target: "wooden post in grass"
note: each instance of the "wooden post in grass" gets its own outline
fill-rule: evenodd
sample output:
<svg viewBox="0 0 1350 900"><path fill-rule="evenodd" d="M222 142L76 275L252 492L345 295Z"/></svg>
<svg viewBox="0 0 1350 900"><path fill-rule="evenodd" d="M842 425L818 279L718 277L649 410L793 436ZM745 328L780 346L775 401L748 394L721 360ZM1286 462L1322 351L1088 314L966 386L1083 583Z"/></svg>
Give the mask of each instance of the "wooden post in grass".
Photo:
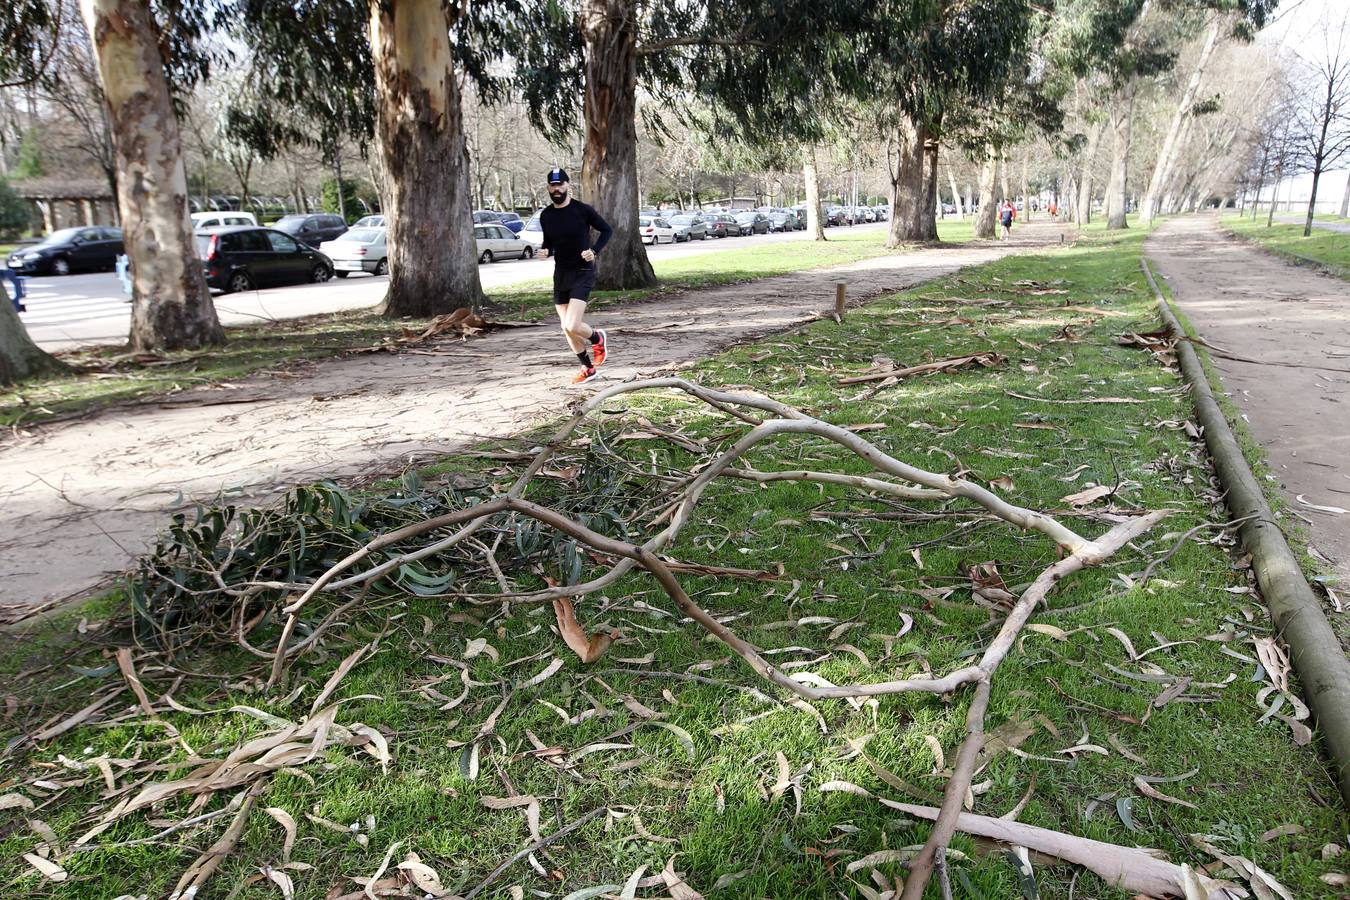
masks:
<svg viewBox="0 0 1350 900"><path fill-rule="evenodd" d="M846 282L836 282L835 310L835 318L838 323L842 324L845 309L846 297Z"/></svg>

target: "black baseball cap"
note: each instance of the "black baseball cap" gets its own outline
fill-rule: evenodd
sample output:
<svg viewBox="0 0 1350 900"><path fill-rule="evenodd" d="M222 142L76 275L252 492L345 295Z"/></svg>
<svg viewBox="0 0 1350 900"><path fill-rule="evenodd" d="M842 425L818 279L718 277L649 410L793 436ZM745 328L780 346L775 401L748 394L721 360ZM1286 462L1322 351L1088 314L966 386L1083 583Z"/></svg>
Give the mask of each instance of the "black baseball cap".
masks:
<svg viewBox="0 0 1350 900"><path fill-rule="evenodd" d="M550 184L558 184L566 182L570 182L569 176L565 170L561 168L554 168L548 172L547 181Z"/></svg>

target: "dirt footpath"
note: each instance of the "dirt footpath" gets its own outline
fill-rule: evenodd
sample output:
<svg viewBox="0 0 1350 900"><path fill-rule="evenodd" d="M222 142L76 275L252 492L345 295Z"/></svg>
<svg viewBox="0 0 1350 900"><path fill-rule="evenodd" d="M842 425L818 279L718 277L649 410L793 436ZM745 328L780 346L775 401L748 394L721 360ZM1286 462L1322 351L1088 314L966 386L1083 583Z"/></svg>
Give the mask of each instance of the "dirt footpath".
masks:
<svg viewBox="0 0 1350 900"><path fill-rule="evenodd" d="M1255 440L1262 446L1290 506L1308 524L1313 551L1331 563L1341 578L1341 597L1350 597L1350 510L1350 498L1350 283L1290 264L1226 235L1213 217L1190 217L1166 221L1146 242L1146 253L1165 277L1179 306L1208 343L1267 364L1233 361L1213 354L1226 393L1238 404Z"/></svg>
<svg viewBox="0 0 1350 900"><path fill-rule="evenodd" d="M161 403L108 412L85 420L32 428L29 437L7 437L0 450L0 620L60 598L88 591L132 565L166 523L170 512L223 493L230 502L264 504L298 483L399 470L486 437L505 437L559 413L578 391L568 384L576 364L556 326L503 331L462 345L453 355L359 355L323 362L297 372L256 376L237 385L178 394ZM593 320L611 334L611 358L595 386L689 363L727 346L790 326L833 304L835 281L846 280L852 301L883 295L1018 251L1059 242L1067 229L1046 223L1019 227L1014 241L936 248L599 310Z"/></svg>

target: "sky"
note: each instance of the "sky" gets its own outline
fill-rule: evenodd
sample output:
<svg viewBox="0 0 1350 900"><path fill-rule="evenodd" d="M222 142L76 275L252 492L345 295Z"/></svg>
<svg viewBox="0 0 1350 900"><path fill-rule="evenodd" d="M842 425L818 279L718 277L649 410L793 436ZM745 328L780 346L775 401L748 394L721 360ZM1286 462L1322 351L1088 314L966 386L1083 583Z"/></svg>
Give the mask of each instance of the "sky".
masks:
<svg viewBox="0 0 1350 900"><path fill-rule="evenodd" d="M1296 50L1305 57L1323 55L1326 50L1323 29L1328 24L1339 26L1350 12L1350 0L1282 0L1275 13L1274 20L1263 32L1263 39Z"/></svg>

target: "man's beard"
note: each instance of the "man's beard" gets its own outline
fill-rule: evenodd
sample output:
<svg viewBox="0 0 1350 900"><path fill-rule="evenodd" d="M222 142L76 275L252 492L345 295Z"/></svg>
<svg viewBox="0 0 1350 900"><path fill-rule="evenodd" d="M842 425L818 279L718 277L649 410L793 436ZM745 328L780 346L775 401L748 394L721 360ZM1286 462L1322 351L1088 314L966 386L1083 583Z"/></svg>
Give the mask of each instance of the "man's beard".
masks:
<svg viewBox="0 0 1350 900"><path fill-rule="evenodd" d="M561 204L566 200L568 191L550 191L549 194L555 204Z"/></svg>

